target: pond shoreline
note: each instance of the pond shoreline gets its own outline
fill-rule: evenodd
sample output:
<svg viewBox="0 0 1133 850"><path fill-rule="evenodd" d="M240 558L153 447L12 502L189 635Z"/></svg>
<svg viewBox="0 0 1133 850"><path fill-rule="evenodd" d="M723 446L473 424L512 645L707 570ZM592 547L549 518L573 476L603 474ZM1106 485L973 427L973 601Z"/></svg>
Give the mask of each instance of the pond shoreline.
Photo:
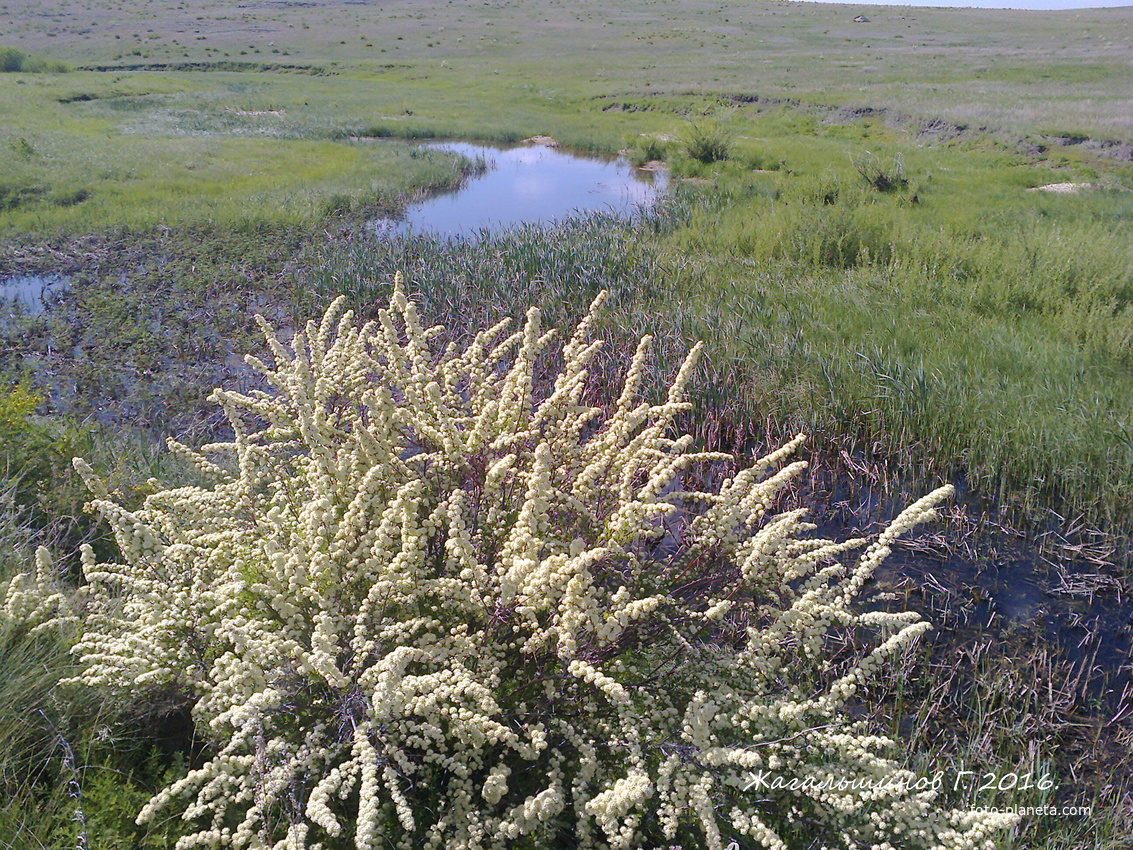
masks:
<svg viewBox="0 0 1133 850"><path fill-rule="evenodd" d="M484 234L526 224L552 225L557 219L597 212L630 215L637 209L658 204L668 184L666 172L634 167L625 156L602 156L565 149L549 136L534 136L515 146L458 140L423 140L413 156L456 155L469 163L463 184L416 200L395 216L368 219L366 227L380 238L409 234L476 239Z"/></svg>

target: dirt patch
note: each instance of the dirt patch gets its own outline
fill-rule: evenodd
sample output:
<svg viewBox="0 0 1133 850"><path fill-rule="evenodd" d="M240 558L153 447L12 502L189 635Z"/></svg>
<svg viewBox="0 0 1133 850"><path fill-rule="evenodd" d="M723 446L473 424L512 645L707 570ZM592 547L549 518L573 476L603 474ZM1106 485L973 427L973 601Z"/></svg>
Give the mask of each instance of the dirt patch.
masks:
<svg viewBox="0 0 1133 850"><path fill-rule="evenodd" d="M523 140L524 143L547 147L558 147L559 143L552 137L547 135L536 135Z"/></svg>
<svg viewBox="0 0 1133 850"><path fill-rule="evenodd" d="M256 111L231 108L226 108L224 112L239 116L246 116L259 117L263 116L286 117L286 109Z"/></svg>
<svg viewBox="0 0 1133 850"><path fill-rule="evenodd" d="M1060 183L1054 183L1028 189L1029 192L1042 191L1060 194L1072 194L1084 191L1097 190L1103 188L1099 185L1094 183L1084 182L1062 182Z"/></svg>
<svg viewBox="0 0 1133 850"><path fill-rule="evenodd" d="M840 107L834 109L822 119L821 124L826 125L834 125L853 124L879 117L884 117L884 111L869 107Z"/></svg>
<svg viewBox="0 0 1133 850"><path fill-rule="evenodd" d="M958 139L962 137L968 129L968 125L961 125L937 119L922 122L920 126L916 131L916 137L918 141L924 143L939 144Z"/></svg>
<svg viewBox="0 0 1133 850"><path fill-rule="evenodd" d="M137 72L268 72L305 74L319 76L332 75L336 73L320 66L301 64L225 60L218 61L151 62L89 65L78 66L77 70L108 73Z"/></svg>

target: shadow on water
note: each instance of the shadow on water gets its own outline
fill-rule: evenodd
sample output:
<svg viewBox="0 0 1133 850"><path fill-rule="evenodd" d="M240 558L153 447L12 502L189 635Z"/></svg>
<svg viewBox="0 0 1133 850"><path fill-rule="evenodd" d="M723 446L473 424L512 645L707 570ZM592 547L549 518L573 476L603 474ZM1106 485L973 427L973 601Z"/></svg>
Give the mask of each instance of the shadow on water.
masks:
<svg viewBox="0 0 1133 850"><path fill-rule="evenodd" d="M1064 672L1062 684L1079 708L1100 707L1115 720L1133 712L1133 604L1116 574L1120 557L1114 544L1101 535L1052 522L1049 527L1023 533L1000 519L1000 511L972 493L961 476L956 476L954 501L939 507L940 519L902 536L867 586L864 598L871 608L915 609L939 629L949 631L949 645L993 639L1050 651ZM910 503L910 488L842 470L812 470L804 495L819 535L836 539L852 536L876 536Z"/></svg>
<svg viewBox="0 0 1133 850"><path fill-rule="evenodd" d="M430 234L445 237L474 237L486 232L493 233L515 225L534 222L549 223L580 213L597 212L631 213L656 201L667 185L666 174L634 168L625 158L582 156L554 147L533 144L504 148L453 142L439 142L427 145L426 149L452 152L486 165L482 173L467 180L459 189L437 195L409 208L400 219L371 219L368 229L382 237L413 234Z"/></svg>

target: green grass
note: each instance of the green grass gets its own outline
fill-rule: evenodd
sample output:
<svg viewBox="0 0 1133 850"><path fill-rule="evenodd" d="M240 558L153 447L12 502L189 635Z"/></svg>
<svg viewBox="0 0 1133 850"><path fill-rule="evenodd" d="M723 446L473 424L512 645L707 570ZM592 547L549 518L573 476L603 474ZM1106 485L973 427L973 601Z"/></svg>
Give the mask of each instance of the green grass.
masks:
<svg viewBox="0 0 1133 850"><path fill-rule="evenodd" d="M803 429L834 445L871 449L880 457L946 478L958 470L985 495L1039 518L1046 509L1083 513L1096 524L1117 530L1133 519L1133 475L1131 345L1133 338L1133 258L1123 213L1130 201L1122 191L1066 199L1023 190L1046 177L1027 165L1004 169L997 156L974 156L965 182L930 179L915 159L909 187L890 193L875 192L846 159L795 150L798 171L754 175L745 166L723 163L713 191L658 227L627 231L597 223L543 236L520 233L474 249L429 240L332 246L310 262L312 289L326 293L320 305L342 290L361 304L377 303L395 270L406 272L433 313L452 323L493 305L497 315L519 310L528 300L541 302L555 317L586 303L599 282L615 292L621 335L628 340L661 325L672 342L671 360L698 339L708 340L711 367L728 386L705 391L704 405L727 415L734 430L757 416L783 436ZM971 210L956 211L956 197L976 196ZM803 171L811 159L828 164L820 174Z"/></svg>
<svg viewBox="0 0 1133 850"><path fill-rule="evenodd" d="M81 66L181 62L252 62L279 65L315 65L340 74L360 73L407 98L416 113L440 93L458 94L469 104L487 90L538 93L537 98L561 107L579 96L656 91L778 95L838 104L887 106L913 115L973 126L1049 131L1062 129L1130 139L1130 127L1122 121L1122 92L1129 89L1130 18L1117 8L1036 14L1017 11L882 7L869 10L870 24L852 24L853 10L841 5L757 3L734 5L688 0L662 4L582 2L565 6L545 0L503 0L477 5L450 6L440 0L399 0L372 8L346 2L242 11L240 16L200 0L129 3L91 13L74 4L11 11L5 40L14 47Z"/></svg>
<svg viewBox="0 0 1133 850"><path fill-rule="evenodd" d="M42 111L20 108L21 119L8 124L0 145L19 155L5 157L0 166L0 234L69 232L88 233L124 226L134 228L206 224L232 224L239 221L315 222L346 197L350 207L387 212L422 190L457 185L464 177L467 165L449 156L413 157L407 145L327 138L331 133L272 127L279 122L270 110L219 105L204 109L180 105L185 93L116 95L60 104L58 91L36 91ZM0 78L0 99L14 105L23 91ZM144 101L141 107L130 108L134 98ZM90 88L101 91L98 78Z"/></svg>

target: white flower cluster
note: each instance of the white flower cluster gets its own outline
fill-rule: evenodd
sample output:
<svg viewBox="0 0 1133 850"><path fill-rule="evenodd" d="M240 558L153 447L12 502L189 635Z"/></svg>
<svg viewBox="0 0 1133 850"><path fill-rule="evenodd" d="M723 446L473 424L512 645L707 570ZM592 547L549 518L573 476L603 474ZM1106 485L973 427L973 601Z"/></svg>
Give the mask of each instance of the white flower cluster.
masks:
<svg viewBox="0 0 1133 850"><path fill-rule="evenodd" d="M805 464L782 465L801 438L712 489L682 489L729 458L691 450L691 437L671 437L699 346L685 361L662 404L638 402L650 340L641 341L616 405L606 413L581 403L599 343L589 339L603 294L561 350L561 368L548 393L536 398L536 376L554 354L535 308L514 334L503 321L464 347L440 350L398 281L381 319L359 328L338 303L284 346L261 319L275 364L249 359L275 392L214 392L230 419L236 438L195 451L173 443L215 485L158 491L133 513L98 495L93 504L114 527L124 562L99 564L86 552L79 655L85 684L127 694L171 682L193 693L195 722L215 744L211 760L150 800L138 822L174 807L196 828L177 848L504 848L526 835L534 845L628 848L685 842L717 850L733 838L763 846L985 847L1005 821L992 815L937 810L932 796L883 779L900 772L884 754L890 742L844 720L844 703L875 669L928 627L913 615L855 614L850 603L895 537L929 515L946 488L915 504L850 568L838 556L862 543L812 539L800 511L770 516L777 494ZM15 581L5 594L8 616L76 618L70 602L60 598L44 554L33 577ZM881 632L877 648L835 679L823 662L831 629ZM745 778L756 769L812 777L800 790L748 792ZM842 776L873 777L869 783L837 783Z"/></svg>

